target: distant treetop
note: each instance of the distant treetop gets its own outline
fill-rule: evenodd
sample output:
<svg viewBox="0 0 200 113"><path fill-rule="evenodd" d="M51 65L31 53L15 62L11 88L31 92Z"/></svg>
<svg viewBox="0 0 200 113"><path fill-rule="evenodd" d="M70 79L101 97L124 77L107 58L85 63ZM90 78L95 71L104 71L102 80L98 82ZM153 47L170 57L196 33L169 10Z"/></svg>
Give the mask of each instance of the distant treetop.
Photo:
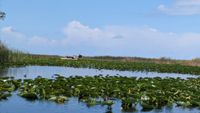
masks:
<svg viewBox="0 0 200 113"><path fill-rule="evenodd" d="M3 19L5 18L6 14L5 12L0 11L0 19L4 20Z"/></svg>

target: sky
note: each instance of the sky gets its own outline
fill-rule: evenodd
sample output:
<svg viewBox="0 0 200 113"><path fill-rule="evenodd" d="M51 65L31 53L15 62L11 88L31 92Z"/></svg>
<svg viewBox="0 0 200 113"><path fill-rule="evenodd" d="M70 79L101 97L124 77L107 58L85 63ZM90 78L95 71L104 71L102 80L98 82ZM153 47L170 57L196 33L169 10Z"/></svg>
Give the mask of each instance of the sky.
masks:
<svg viewBox="0 0 200 113"><path fill-rule="evenodd" d="M4 21L0 21L0 40L6 44L9 48L31 53L40 54L67 55L75 55L80 54L88 56L101 56L105 55L116 56L127 56L148 57L152 58L169 57L175 59L190 59L200 57L200 11L200 0L0 0L0 10L6 12L6 17Z"/></svg>

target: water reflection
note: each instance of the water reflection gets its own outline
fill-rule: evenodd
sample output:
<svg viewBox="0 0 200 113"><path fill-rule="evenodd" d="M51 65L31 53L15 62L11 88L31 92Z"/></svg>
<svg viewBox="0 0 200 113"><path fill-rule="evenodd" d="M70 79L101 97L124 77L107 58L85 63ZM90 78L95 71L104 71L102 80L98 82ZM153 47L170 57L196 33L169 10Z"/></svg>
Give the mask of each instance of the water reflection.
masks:
<svg viewBox="0 0 200 113"><path fill-rule="evenodd" d="M9 70L10 69L0 69L0 76L7 76L7 74Z"/></svg>
<svg viewBox="0 0 200 113"><path fill-rule="evenodd" d="M15 92L12 97L11 96L8 100L0 101L0 113L28 113L26 112L33 113L127 113L129 112L124 112L120 110L121 102L119 101L114 101L115 104L112 105L112 107L104 106L99 105L91 107L88 108L86 104L77 101L79 100L75 98L72 98L64 104L57 104L53 102L45 101L28 101L25 99L17 96L16 92ZM161 109L155 109L151 111L147 111L145 112L141 111L141 106L137 105L136 107L137 109L132 113L199 113L199 110L195 108L195 109L185 109L178 107L177 107L174 105L170 107L164 107Z"/></svg>
<svg viewBox="0 0 200 113"><path fill-rule="evenodd" d="M195 75L183 74L165 73L147 72L139 72L125 71L107 70L90 69L86 68L75 68L67 67L49 66L26 66L26 67L8 68L9 69L0 70L0 76L12 76L16 78L36 78L37 76L41 76L47 78L52 78L54 74L59 74L68 77L72 75L85 76L87 75L92 76L101 74L105 76L108 75L119 75L133 77L158 77L158 76L163 78L166 77L179 77L184 79L188 77L198 77Z"/></svg>

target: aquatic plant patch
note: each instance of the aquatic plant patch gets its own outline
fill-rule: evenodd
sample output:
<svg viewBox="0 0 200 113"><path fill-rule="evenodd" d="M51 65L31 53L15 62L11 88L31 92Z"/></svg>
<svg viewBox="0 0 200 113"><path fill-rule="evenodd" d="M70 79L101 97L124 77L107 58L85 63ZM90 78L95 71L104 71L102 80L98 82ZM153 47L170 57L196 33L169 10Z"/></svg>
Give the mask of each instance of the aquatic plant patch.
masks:
<svg viewBox="0 0 200 113"><path fill-rule="evenodd" d="M97 105L106 105L110 110L116 99L121 101L121 111L134 111L136 108L137 103L142 106L142 110L146 111L154 109L161 108L165 106L172 106L172 104L182 107L191 108L200 107L200 78L190 78L186 79L174 78L163 78L158 77L154 78L140 78L138 79L134 77L110 76L101 76L101 75L90 77L92 76L84 76L86 77L78 76L72 76L67 78L62 76L57 75L55 79L48 79L40 77L34 79L30 79L18 80L7 78L0 78L0 99L6 99L10 96L12 91L18 90L18 95L29 100L45 100L52 101L57 103L62 104L69 100L71 97L75 97L81 102L85 103L89 107Z"/></svg>
<svg viewBox="0 0 200 113"><path fill-rule="evenodd" d="M13 92L16 88L17 90L16 86L17 87L14 83L14 80L10 80L6 77L2 78L0 78L0 100L9 99L7 98L11 96L11 92Z"/></svg>
<svg viewBox="0 0 200 113"><path fill-rule="evenodd" d="M40 65L45 66L43 65L52 66L63 66L81 68L85 68L104 69L116 70L127 71L140 71L151 72L170 73L191 74L196 75L200 75L200 67L180 65L176 64L160 64L144 62L130 62L112 61L103 61L83 59L77 60L62 60L58 58L38 58L32 59L28 57L28 58L25 59L21 61L13 62L12 62L7 65L14 66L12 65L17 66L36 65Z"/></svg>

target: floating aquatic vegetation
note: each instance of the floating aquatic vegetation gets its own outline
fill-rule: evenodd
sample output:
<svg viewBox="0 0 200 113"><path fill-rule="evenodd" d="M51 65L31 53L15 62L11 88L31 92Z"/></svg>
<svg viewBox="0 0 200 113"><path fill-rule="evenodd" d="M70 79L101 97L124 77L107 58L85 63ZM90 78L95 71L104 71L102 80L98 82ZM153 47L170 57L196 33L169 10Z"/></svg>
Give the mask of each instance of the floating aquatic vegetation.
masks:
<svg viewBox="0 0 200 113"><path fill-rule="evenodd" d="M18 95L29 100L34 100L38 99L37 95L35 93L29 92L23 92L22 94L22 92L19 94Z"/></svg>
<svg viewBox="0 0 200 113"><path fill-rule="evenodd" d="M136 104L134 103L136 103L132 97L127 98L126 96L126 98L122 98L121 110L124 111L132 112L136 110L135 106L136 108Z"/></svg>
<svg viewBox="0 0 200 113"><path fill-rule="evenodd" d="M3 77L1 78L0 79L0 100L5 99L6 99L11 96L11 92L15 90L15 86L16 85L12 84L12 79L11 81L9 77Z"/></svg>
<svg viewBox="0 0 200 113"><path fill-rule="evenodd" d="M57 103L62 104L69 99L65 96L52 96L48 99L51 101L55 101Z"/></svg>
<svg viewBox="0 0 200 113"><path fill-rule="evenodd" d="M139 78L116 76L100 76L102 75L94 76L84 76L86 77L78 76L71 76L67 78L59 75L57 75L54 79L50 79L39 77L34 79L30 79L18 80L7 78L0 78L0 99L7 99L10 95L12 91L18 90L18 95L24 98L31 100L47 100L62 104L69 100L71 97L75 97L81 102L85 103L89 107L97 105L103 105L108 106L108 112L112 107L113 103L114 105L114 100L121 100L121 111L135 111L138 104L142 106L142 111L148 111L154 109L159 109L165 106L170 106L174 104L181 107L190 107L188 108L200 107L200 78L190 78L186 79L176 78L163 78L158 77L154 78Z"/></svg>
<svg viewBox="0 0 200 113"><path fill-rule="evenodd" d="M0 93L0 100L5 99L6 99L12 95L9 93Z"/></svg>

